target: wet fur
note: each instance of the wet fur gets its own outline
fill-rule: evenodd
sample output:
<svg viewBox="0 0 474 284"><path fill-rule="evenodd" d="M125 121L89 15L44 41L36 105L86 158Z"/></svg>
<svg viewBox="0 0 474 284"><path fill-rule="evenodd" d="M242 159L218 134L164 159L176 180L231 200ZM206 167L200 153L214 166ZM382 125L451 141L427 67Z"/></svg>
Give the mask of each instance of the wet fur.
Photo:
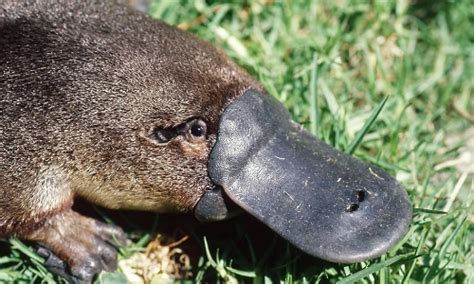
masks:
<svg viewBox="0 0 474 284"><path fill-rule="evenodd" d="M189 34L178 30L125 7L119 7L106 1L25 1L3 0L0 8L0 236L16 235L27 237L39 229L53 216L69 210L76 196L109 208L151 210L159 212L190 212L204 190L213 187L207 175L207 154L213 143L219 116L225 106L234 98L250 88L260 89L259 85L232 63L219 51ZM148 134L155 127L164 127L181 123L193 117L199 117L208 123L209 136L198 148L184 140L177 139L165 145L156 145Z"/></svg>

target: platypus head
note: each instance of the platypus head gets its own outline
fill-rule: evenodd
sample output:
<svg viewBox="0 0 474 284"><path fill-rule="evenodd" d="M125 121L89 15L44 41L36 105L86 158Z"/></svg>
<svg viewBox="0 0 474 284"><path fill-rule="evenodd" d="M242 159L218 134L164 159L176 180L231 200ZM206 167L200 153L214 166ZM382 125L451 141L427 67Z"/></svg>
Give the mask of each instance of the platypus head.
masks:
<svg viewBox="0 0 474 284"><path fill-rule="evenodd" d="M411 217L411 208L406 193L394 179L377 167L361 161L331 147L314 137L293 121L280 102L266 94L262 87L218 50L189 34L134 12L105 6L93 6L77 1L68 8L72 11L87 11L87 21L77 21L71 13L60 13L64 19L57 19L57 11L64 8L60 5L45 8L46 13L34 23L18 21L11 27L12 34L29 34L10 47L13 53L20 49L29 54L28 61L11 67L13 71L23 68L25 74L34 66L38 70L49 70L36 76L31 88L46 92L41 98L51 100L47 105L58 106L49 109L48 126L55 119L68 122L65 129L51 129L51 133L64 132L67 138L56 143L58 149L63 149L67 160L81 177L77 183L79 195L108 207L141 209L165 212L193 212L200 221L214 221L228 218L235 207L254 216L297 247L310 254L333 262L356 262L379 256L400 240L406 231ZM48 17L74 25L49 24ZM103 9L110 9L105 19L101 17ZM81 182L85 179L93 179L92 186Z"/></svg>
<svg viewBox="0 0 474 284"><path fill-rule="evenodd" d="M176 58L168 69L166 80L173 82L172 87L164 90L177 101L173 108L162 96L164 117L173 117L173 124L157 124L146 129L143 135L150 143L150 153L159 149L164 154L154 156L157 162L152 168L165 166L174 170L168 174L171 186L176 185L172 202L180 201L179 206L183 206L183 198L199 221L216 221L228 218L239 208L252 215L303 251L326 260L343 263L361 261L382 255L405 235L411 216L411 207L406 193L394 179L377 167L361 161L335 149L317 139L292 120L290 115L280 102L266 94L264 90L224 56L206 44L177 31L172 31L186 39L175 44L181 48L170 52Z"/></svg>
<svg viewBox="0 0 474 284"><path fill-rule="evenodd" d="M331 147L314 137L292 120L290 115L280 102L266 94L263 88L213 47L185 33L160 24L150 31L161 33L161 38L155 37L144 53L146 57L133 63L143 61L143 69L134 71L149 77L146 84L152 103L140 102L148 115L140 131L146 176L141 175L140 182L149 181L148 187L165 193L171 210L192 211L200 221L214 221L228 218L238 208L254 216L303 251L323 259L336 262L356 262L379 256L400 240L406 231L411 217L411 207L406 193L394 179L377 167L361 161Z"/></svg>

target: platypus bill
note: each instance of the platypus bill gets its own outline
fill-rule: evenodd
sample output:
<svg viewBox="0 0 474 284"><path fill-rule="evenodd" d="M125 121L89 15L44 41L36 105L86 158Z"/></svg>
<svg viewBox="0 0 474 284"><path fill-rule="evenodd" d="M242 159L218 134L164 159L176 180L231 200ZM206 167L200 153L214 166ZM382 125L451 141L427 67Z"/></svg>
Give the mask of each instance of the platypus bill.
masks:
<svg viewBox="0 0 474 284"><path fill-rule="evenodd" d="M160 212L193 213L200 221L214 221L226 219L233 214L232 206L252 215L304 252L325 260L341 263L359 262L382 255L405 235L411 218L411 207L406 193L394 179L377 167L358 160L323 143L292 121L286 109L245 72L229 60L223 53L190 34L108 1L24 0L3 0L0 7L0 236L15 236L39 242L50 269L72 282L90 282L99 271L116 269L116 241L124 241L124 234L120 229L80 215L71 209L74 199L80 197L98 205L114 209L136 209Z"/></svg>

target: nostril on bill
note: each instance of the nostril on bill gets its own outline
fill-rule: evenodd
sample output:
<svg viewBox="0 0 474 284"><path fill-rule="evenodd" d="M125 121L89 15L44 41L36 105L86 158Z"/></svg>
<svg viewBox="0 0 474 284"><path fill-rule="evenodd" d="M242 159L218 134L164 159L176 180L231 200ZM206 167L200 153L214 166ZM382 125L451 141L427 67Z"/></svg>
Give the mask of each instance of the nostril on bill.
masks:
<svg viewBox="0 0 474 284"><path fill-rule="evenodd" d="M356 191L356 197L358 202L363 202L365 200L366 196L366 195L365 191L361 190L357 190L359 191Z"/></svg>
<svg viewBox="0 0 474 284"><path fill-rule="evenodd" d="M359 205L355 203L352 203L347 206L345 211L349 213L351 213L357 211L359 207Z"/></svg>

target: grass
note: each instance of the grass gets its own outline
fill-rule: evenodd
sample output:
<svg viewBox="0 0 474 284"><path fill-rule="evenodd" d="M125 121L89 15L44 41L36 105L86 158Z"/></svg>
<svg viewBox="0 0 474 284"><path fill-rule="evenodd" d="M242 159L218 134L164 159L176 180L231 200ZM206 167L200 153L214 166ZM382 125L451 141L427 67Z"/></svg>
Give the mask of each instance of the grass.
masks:
<svg viewBox="0 0 474 284"><path fill-rule="evenodd" d="M474 283L474 183L473 179L474 165L474 91L474 5L470 0L448 1L359 1L353 0L323 1L220 1L173 1L154 1L149 9L152 16L190 31L218 46L262 83L269 93L285 104L295 119L323 140L335 147L378 165L396 177L408 191L414 207L414 218L408 234L397 246L379 259L348 265L329 264L310 257L295 249L254 220L245 216L220 224L198 225L189 218L148 215L152 220L145 231L127 227L133 245L122 250L122 258L133 257L135 252L143 252L156 233L177 239L188 235L188 240L176 246L166 246L173 241L155 240L155 251L165 251L171 260L181 263L175 256L188 257L189 263L179 274L184 275L188 282L253 283L312 283L316 282L367 283ZM59 281L44 270L41 259L32 254L30 248L16 239L0 242L0 282L29 283L33 281L51 283ZM126 283L122 273L100 275L99 283ZM173 280L173 275L164 272L154 278L155 283ZM119 222L132 218L124 216L112 220ZM102 211L101 216L110 216L110 212Z"/></svg>

